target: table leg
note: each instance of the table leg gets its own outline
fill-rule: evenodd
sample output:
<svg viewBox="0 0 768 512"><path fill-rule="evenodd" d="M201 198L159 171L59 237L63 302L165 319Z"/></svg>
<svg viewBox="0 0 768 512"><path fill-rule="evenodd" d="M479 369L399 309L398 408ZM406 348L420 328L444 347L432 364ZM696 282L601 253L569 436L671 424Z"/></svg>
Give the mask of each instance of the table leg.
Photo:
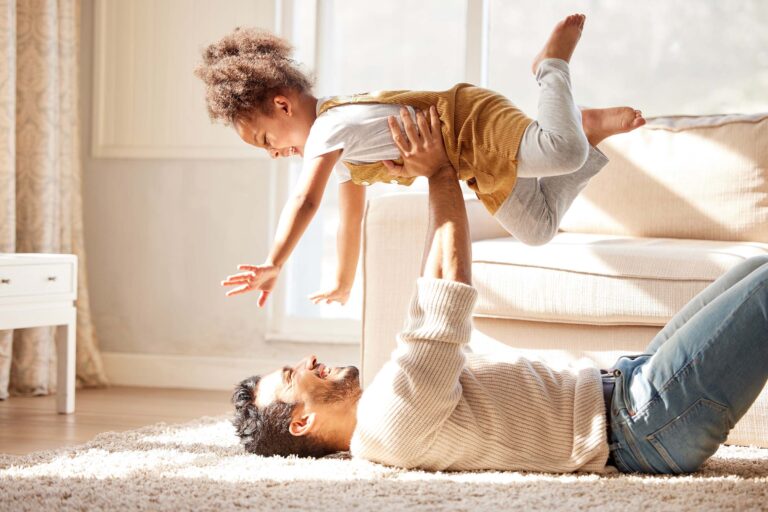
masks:
<svg viewBox="0 0 768 512"><path fill-rule="evenodd" d="M57 412L64 414L73 413L75 408L75 390L76 334L76 324L74 319L68 324L59 326L56 333L57 353Z"/></svg>

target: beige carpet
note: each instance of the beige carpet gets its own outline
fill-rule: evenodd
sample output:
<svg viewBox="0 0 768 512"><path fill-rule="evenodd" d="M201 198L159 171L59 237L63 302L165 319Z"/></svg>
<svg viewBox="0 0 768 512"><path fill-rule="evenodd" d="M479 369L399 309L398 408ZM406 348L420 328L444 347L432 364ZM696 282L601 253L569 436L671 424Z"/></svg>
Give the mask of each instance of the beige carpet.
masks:
<svg viewBox="0 0 768 512"><path fill-rule="evenodd" d="M678 477L571 475L556 475L508 472L450 473L430 473L394 469L362 461L337 458L315 460L264 458L243 453L226 418L205 418L182 425L158 425L123 433L107 433L82 446L21 456L0 456L0 510L274 510L318 510L322 511L359 510L395 511L400 510L578 510L585 509L620 510L624 507L638 507L631 510L768 510L768 450L725 446L698 474Z"/></svg>

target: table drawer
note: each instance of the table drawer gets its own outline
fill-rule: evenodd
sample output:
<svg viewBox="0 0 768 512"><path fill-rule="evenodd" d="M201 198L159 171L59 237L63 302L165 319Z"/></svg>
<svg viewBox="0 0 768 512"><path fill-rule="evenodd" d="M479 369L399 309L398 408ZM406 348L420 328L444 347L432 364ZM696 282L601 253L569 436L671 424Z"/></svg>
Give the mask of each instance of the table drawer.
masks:
<svg viewBox="0 0 768 512"><path fill-rule="evenodd" d="M53 263L49 264L7 265L0 266L0 297L27 296L64 294L74 292L73 271L73 264L67 263Z"/></svg>

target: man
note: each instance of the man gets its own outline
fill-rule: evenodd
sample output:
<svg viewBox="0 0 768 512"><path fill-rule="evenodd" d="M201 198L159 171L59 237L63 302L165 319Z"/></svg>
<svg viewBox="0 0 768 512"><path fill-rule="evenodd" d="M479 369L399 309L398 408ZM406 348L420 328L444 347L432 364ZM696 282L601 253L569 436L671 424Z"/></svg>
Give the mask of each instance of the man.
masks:
<svg viewBox="0 0 768 512"><path fill-rule="evenodd" d="M768 256L749 259L729 271L687 304L653 340L642 355L619 358L611 372L592 368L562 371L520 358L508 361L489 360L463 351L470 337L472 311L477 293L471 285L471 251L465 207L455 171L448 165L435 119L430 127L423 115L417 115L418 133L407 113L403 118L407 139L392 122L393 136L403 154L406 167L392 167L394 174L428 176L430 220L422 267L404 329L398 336L398 347L364 393L360 388L356 367L328 368L312 356L260 378L245 379L234 392L235 427L246 449L252 453L317 456L348 449L353 456L395 466L433 470L524 470L553 472L602 471L610 464L624 472L675 473L694 471L711 456L760 393L768 377Z"/></svg>

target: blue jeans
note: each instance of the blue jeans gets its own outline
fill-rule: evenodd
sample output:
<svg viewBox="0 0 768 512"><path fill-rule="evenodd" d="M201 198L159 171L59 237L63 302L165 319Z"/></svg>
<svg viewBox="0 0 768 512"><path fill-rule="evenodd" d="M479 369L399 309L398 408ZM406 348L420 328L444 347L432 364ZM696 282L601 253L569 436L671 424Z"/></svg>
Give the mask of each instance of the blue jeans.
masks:
<svg viewBox="0 0 768 512"><path fill-rule="evenodd" d="M611 405L611 451L614 463L621 472L680 473L695 471L712 455L725 440L730 430L745 413L760 393L768 378L768 256L759 256L744 261L719 278L687 304L652 341L643 355L619 358L614 367L616 383Z"/></svg>

